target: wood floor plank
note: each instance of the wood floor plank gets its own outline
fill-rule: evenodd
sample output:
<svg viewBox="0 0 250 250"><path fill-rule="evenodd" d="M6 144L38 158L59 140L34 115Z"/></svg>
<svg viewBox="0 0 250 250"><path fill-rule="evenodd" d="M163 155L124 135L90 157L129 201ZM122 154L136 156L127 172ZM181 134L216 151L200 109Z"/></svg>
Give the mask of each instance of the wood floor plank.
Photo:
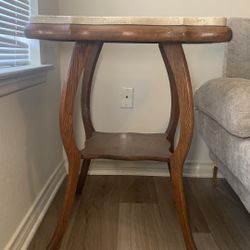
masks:
<svg viewBox="0 0 250 250"><path fill-rule="evenodd" d="M64 238L63 249L68 250L80 249L89 250L116 250L117 246L118 217L120 193L120 186L119 177L115 179L109 176L98 176L97 178L89 177L79 206L79 212L76 216L74 226L68 236Z"/></svg>
<svg viewBox="0 0 250 250"><path fill-rule="evenodd" d="M187 182L188 178L184 178L184 184L185 194L187 202L187 206L190 222L191 230L194 234L195 232L202 233L210 233L209 228L202 212L194 195L193 192Z"/></svg>
<svg viewBox="0 0 250 250"><path fill-rule="evenodd" d="M182 235L182 231L178 220L172 194L172 187L170 182L170 178L160 177L154 177L155 187L156 185L156 190L158 198L158 202L160 210L161 216L163 222L164 228L163 228L168 247L168 249L175 250L175 249L182 250L186 249L185 246L184 240Z"/></svg>
<svg viewBox="0 0 250 250"><path fill-rule="evenodd" d="M153 177L141 176L124 176L120 181L121 189L121 193L120 202L125 203L152 203L157 204L157 201L158 202L156 193L154 180Z"/></svg>
<svg viewBox="0 0 250 250"><path fill-rule="evenodd" d="M158 205L154 204L125 203L121 203L119 213L118 239L118 245L117 250L168 250L166 239L164 233L161 217Z"/></svg>
<svg viewBox="0 0 250 250"><path fill-rule="evenodd" d="M239 246L230 232L230 229L227 227L226 222L220 211L217 204L218 200L215 197L216 192L213 191L210 181L205 180L201 186L199 180L194 179L190 180L190 178L188 182L192 190L207 222L211 233L217 245L220 249L227 250L231 250L240 249Z"/></svg>
<svg viewBox="0 0 250 250"><path fill-rule="evenodd" d="M63 183L63 184L56 195L54 199L52 204L47 211L46 215L43 220L38 229L35 236L31 242L28 249L31 250L42 249L46 249L46 246L48 243L55 227L57 220L58 212L62 204L62 201L65 189L65 183Z"/></svg>
<svg viewBox="0 0 250 250"><path fill-rule="evenodd" d="M219 250L219 249L214 240L211 234L209 233L194 233L193 236L197 246L198 250Z"/></svg>
<svg viewBox="0 0 250 250"><path fill-rule="evenodd" d="M250 243L250 219L249 214L243 206L239 199L235 195L234 191L228 185L225 180L219 180L218 184L217 184L216 188L211 187L208 182L204 183L204 187L210 190L210 192L216 204L216 208L219 212L221 216L221 220L224 221L225 227L228 228L229 233L234 236L234 240L240 249L249 249Z"/></svg>
<svg viewBox="0 0 250 250"><path fill-rule="evenodd" d="M77 197L67 231L64 238L61 250L184 250L185 246L176 213L173 200L170 179L163 177L113 176L88 176L82 195ZM185 186L191 224L195 241L199 250L246 250L250 249L250 215L243 206L235 194L225 181L218 180L218 186L214 188L210 179L194 179L188 178L185 182ZM28 249L33 250L45 250L52 235L63 200L65 186L65 182L60 189L35 235Z"/></svg>

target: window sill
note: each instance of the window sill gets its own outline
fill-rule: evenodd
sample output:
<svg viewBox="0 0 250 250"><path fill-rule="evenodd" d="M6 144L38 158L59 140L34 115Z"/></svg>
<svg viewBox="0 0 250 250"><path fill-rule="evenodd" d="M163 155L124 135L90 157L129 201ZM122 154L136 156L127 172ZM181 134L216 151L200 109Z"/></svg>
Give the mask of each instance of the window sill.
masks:
<svg viewBox="0 0 250 250"><path fill-rule="evenodd" d="M34 86L42 83L46 82L46 79L47 71L53 69L53 65L38 65L36 66L26 66L15 68L10 68L2 70L0 70L0 97L8 95Z"/></svg>

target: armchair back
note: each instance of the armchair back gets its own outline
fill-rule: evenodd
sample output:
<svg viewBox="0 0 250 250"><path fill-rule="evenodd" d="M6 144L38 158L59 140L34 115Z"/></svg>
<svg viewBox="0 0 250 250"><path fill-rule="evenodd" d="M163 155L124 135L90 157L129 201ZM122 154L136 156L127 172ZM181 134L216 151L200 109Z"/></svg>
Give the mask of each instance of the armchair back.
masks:
<svg viewBox="0 0 250 250"><path fill-rule="evenodd" d="M250 79L250 19L244 18L228 18L227 25L232 28L233 34L233 38L231 42L227 43L225 51L224 76L231 78L239 78Z"/></svg>

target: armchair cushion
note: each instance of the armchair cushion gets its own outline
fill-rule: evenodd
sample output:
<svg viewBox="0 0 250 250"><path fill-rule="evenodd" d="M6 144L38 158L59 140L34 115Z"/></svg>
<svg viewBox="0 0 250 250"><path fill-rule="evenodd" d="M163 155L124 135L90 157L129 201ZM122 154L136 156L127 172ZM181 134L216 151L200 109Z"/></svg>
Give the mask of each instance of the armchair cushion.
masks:
<svg viewBox="0 0 250 250"><path fill-rule="evenodd" d="M236 136L243 138L250 137L250 80L238 78L218 78L207 82L198 89L195 94L195 105L197 109L201 111L215 120L226 130L230 133Z"/></svg>

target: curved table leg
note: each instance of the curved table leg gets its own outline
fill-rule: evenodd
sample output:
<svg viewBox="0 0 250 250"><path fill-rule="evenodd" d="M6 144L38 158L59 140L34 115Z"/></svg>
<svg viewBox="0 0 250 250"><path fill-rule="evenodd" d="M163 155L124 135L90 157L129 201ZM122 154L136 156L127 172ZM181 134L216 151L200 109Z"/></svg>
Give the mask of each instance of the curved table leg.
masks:
<svg viewBox="0 0 250 250"><path fill-rule="evenodd" d="M95 130L93 125L92 123L90 111L90 100L91 92L92 80L94 73L97 61L99 57L102 47L102 43L100 42L95 42L94 44L93 42L91 49L92 51L90 55L87 60L85 69L84 70L84 74L82 82L81 104L82 116L83 124L84 126L86 139L90 138L92 134ZM89 167L90 163L90 160L83 160L83 162L77 186L77 190L76 192L79 196L82 192L82 190L85 182Z"/></svg>
<svg viewBox="0 0 250 250"><path fill-rule="evenodd" d="M84 72L82 83L81 104L82 118L85 131L86 139L90 138L92 134L95 130L92 123L90 111L90 99L91 93L92 81L96 65L97 62L102 48L103 43L101 42L95 42L94 44L93 42L91 49L91 53L87 60L86 66Z"/></svg>
<svg viewBox="0 0 250 250"><path fill-rule="evenodd" d="M183 186L183 180L182 176L183 172L183 166L192 141L194 119L192 87L184 52L181 44L177 43L162 43L160 47L164 61L171 79L175 83L178 99L180 114L180 137L176 148L170 158L171 179L172 183L175 202L178 215L181 225L187 249L192 250L196 249L195 243L192 236L187 213L186 204Z"/></svg>
<svg viewBox="0 0 250 250"><path fill-rule="evenodd" d="M173 74L173 73L169 67L164 48L164 44L159 44L160 51L166 67L168 73L170 86L171 94L171 109L169 122L168 127L166 131L167 138L169 141L171 145L170 150L172 152L174 152L174 143L175 135L179 119L179 111L178 96L176 86L175 78Z"/></svg>
<svg viewBox="0 0 250 250"><path fill-rule="evenodd" d="M168 65L168 62L165 53L164 49L164 45L161 43L160 45L159 43L159 48L168 74L170 86L171 96L171 106L170 117L168 125L166 132L167 138L170 143L170 152L174 152L175 136L176 131L179 119L179 111L178 96L177 92L175 79L171 70ZM168 164L169 172L171 178L171 171L170 164Z"/></svg>
<svg viewBox="0 0 250 250"><path fill-rule="evenodd" d="M82 192L85 182L86 178L88 173L89 167L91 160L85 160L87 159L83 160L81 170L78 181L77 185L76 194L78 195L82 194Z"/></svg>
<svg viewBox="0 0 250 250"><path fill-rule="evenodd" d="M88 61L88 58L92 56L93 52L93 48L96 43L89 43L77 42L74 48L71 60L67 77L63 87L61 99L60 114L60 123L61 135L64 147L68 158L69 166L69 170L68 181L65 196L63 208L60 217L58 221L57 226L52 239L50 243L46 249L55 250L60 248L62 238L66 229L70 214L71 210L74 200L76 189L80 166L81 155L79 150L76 145L74 137L73 124L73 115L75 99L76 94L79 82L80 79Z"/></svg>

